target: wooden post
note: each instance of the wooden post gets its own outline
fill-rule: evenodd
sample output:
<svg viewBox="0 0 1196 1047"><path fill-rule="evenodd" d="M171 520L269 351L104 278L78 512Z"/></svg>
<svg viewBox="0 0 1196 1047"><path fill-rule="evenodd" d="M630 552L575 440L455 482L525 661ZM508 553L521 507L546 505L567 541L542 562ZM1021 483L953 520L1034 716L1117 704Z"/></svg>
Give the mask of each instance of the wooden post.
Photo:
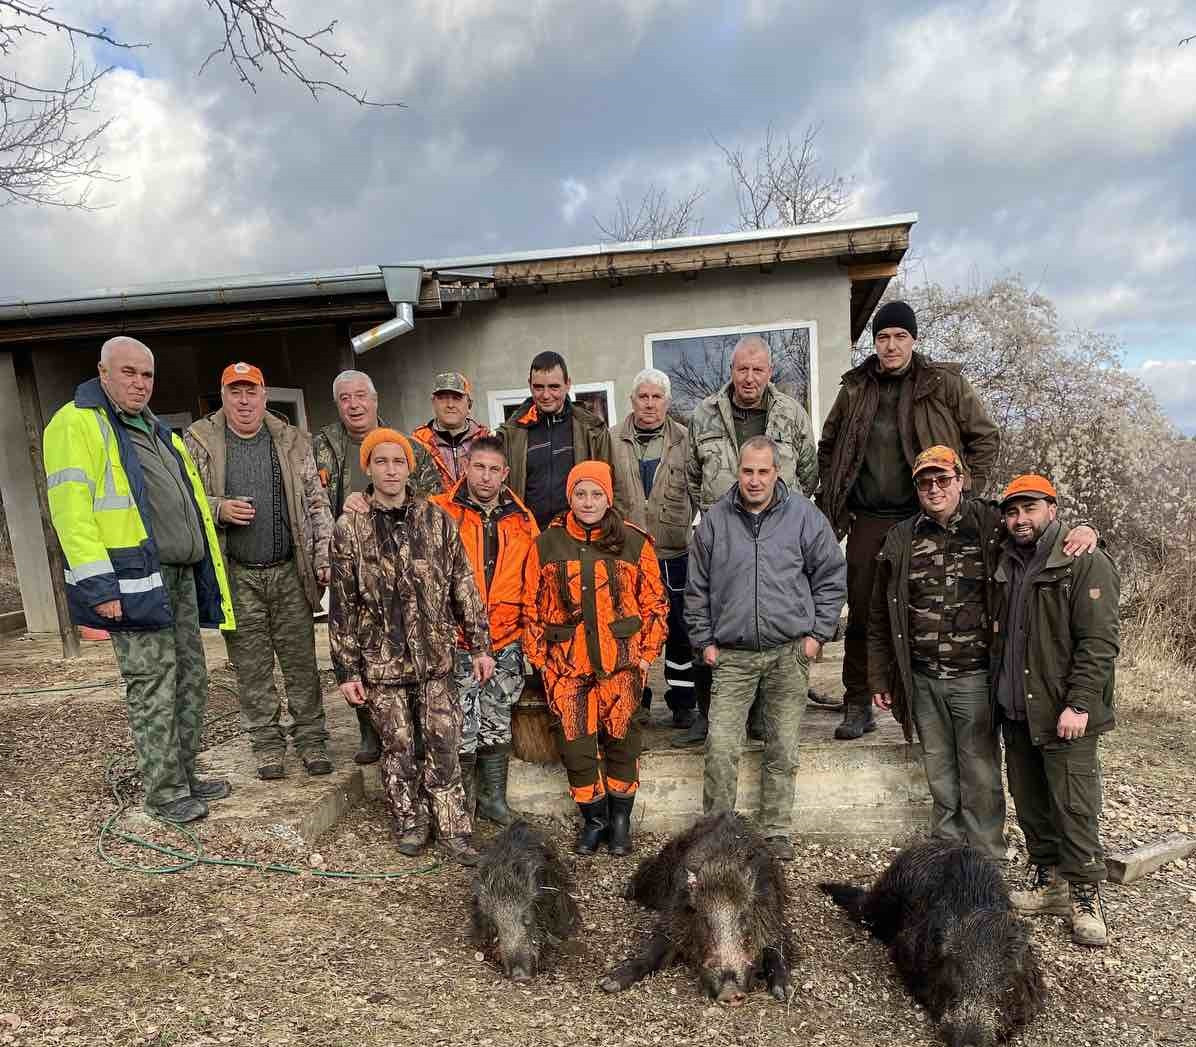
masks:
<svg viewBox="0 0 1196 1047"><path fill-rule="evenodd" d="M13 365L21 411L33 467L33 478L47 547L51 582L59 628L62 639L64 658L77 658L80 653L79 635L69 616L65 588L65 560L55 532L51 523L42 450L42 436L44 424L31 352L27 348L13 351Z"/></svg>
<svg viewBox="0 0 1196 1047"><path fill-rule="evenodd" d="M1161 868L1169 862L1184 858L1196 851L1196 838L1179 833L1175 833L1165 838L1137 848L1131 851L1109 855L1106 861L1109 878L1113 883L1130 883Z"/></svg>

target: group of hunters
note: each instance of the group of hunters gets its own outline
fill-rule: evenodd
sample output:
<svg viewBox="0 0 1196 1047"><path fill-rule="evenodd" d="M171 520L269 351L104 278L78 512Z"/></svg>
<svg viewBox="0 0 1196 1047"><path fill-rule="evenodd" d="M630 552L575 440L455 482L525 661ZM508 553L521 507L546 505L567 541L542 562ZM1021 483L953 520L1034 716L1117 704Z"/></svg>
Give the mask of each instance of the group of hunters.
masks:
<svg viewBox="0 0 1196 1047"><path fill-rule="evenodd" d="M44 456L51 516L66 558L66 591L74 622L109 632L122 675L148 814L179 823L203 817L231 786L195 774L208 681L199 627L220 627L239 683L241 715L262 780L286 776L287 735L307 775L332 772L312 618L329 590L329 641L337 683L360 721L359 764L379 761L393 834L403 855L419 855L434 838L451 858L473 865L473 817L506 824L512 708L532 675L545 694L581 825L576 852L629 854L649 666L664 653L667 703L680 745L705 745L704 811L734 808L744 731L764 741L759 822L771 851L789 860L800 720L807 701L828 702L809 688L809 666L837 633L845 601L844 713L834 737L852 741L875 729L875 708L888 709L920 747L933 803L932 832L1006 859L1000 746L1031 864L1029 882L1012 896L1020 911L1069 914L1077 943L1105 945L1099 735L1113 727L1114 661L1118 651L1118 572L1087 525L1065 530L1049 478L1015 476L994 501L984 499L998 455L1000 433L960 368L916 353L917 319L907 303L888 302L872 321L875 353L846 373L817 444L803 406L773 383L768 342L749 334L735 345L728 384L696 405L687 427L670 415L670 377L649 367L634 378L629 412L615 428L571 399L567 361L548 350L531 359L528 398L494 435L472 417L472 385L458 372L438 375L431 393L433 417L408 435L382 421L372 379L350 369L332 383L338 419L313 437L267 410L266 377L252 363L230 363L221 376L221 408L176 435L150 411L155 359L144 343L121 335L102 345L97 378L82 383L45 429ZM284 680L289 726L281 724L275 658Z"/></svg>

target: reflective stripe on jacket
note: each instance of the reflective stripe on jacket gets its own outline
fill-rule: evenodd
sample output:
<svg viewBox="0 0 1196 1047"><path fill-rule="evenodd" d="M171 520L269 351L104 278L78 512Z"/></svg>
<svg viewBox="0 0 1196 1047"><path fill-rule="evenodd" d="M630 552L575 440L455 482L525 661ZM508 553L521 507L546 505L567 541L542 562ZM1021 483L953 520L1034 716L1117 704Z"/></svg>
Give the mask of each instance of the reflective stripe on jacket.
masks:
<svg viewBox="0 0 1196 1047"><path fill-rule="evenodd" d="M540 532L533 515L508 488L505 492L512 500L504 504L502 513L497 522L498 546L496 563L491 582L487 587L484 559L485 526L480 512L466 500L466 487L463 479L449 493L436 495L429 499L454 520L473 570L475 581L488 613L492 648L496 652L523 638L523 598L525 561Z"/></svg>
<svg viewBox="0 0 1196 1047"><path fill-rule="evenodd" d="M174 620L163 583L143 473L137 453L97 379L80 384L73 399L55 413L44 433L43 452L51 519L66 558L66 594L73 623L117 632L169 628ZM150 416L157 437L171 448L190 483L192 497L204 531L206 550L204 558L194 565L200 624L229 630L235 627L229 588L215 528L197 470L180 437ZM121 600L122 618L114 621L97 615L95 606L116 599Z"/></svg>

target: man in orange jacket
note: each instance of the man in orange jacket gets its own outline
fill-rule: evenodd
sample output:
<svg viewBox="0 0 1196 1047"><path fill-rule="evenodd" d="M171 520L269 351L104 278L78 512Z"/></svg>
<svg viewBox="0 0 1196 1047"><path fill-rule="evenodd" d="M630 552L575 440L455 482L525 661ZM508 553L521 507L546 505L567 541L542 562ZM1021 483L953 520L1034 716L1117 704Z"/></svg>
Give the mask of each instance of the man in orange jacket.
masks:
<svg viewBox="0 0 1196 1047"><path fill-rule="evenodd" d="M444 372L436 376L431 397L434 415L427 423L413 430L412 435L428 452L439 474L444 491L449 492L464 477L471 447L477 438L489 435L489 430L470 415L473 405L471 382L460 372Z"/></svg>
<svg viewBox="0 0 1196 1047"><path fill-rule="evenodd" d="M540 532L532 514L506 485L509 471L502 441L487 434L473 440L461 479L447 492L430 499L456 522L488 614L496 669L487 682L477 682L468 650L455 651L454 673L464 716L459 759L469 799L476 767L477 781L476 804L478 815L505 826L515 819L505 800L511 741L511 709L523 689L524 563Z"/></svg>

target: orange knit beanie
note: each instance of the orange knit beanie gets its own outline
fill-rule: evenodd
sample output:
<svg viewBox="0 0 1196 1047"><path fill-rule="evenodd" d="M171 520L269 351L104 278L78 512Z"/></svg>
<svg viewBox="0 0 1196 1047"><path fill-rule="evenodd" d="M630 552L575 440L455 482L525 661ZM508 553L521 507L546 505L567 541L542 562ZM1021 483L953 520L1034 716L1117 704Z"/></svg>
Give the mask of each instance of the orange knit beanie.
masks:
<svg viewBox="0 0 1196 1047"><path fill-rule="evenodd" d="M415 466L415 458L414 451L409 439L395 429L379 427L371 431L362 441L360 451L360 462L363 472L367 470L372 450L381 443L393 443L402 447L408 462L409 469L414 470Z"/></svg>
<svg viewBox="0 0 1196 1047"><path fill-rule="evenodd" d="M567 498L571 499L575 487L578 482L585 480L591 481L598 485L606 495L609 503L613 506L613 484L611 468L607 463L594 460L589 460L574 466L567 476L566 487Z"/></svg>

